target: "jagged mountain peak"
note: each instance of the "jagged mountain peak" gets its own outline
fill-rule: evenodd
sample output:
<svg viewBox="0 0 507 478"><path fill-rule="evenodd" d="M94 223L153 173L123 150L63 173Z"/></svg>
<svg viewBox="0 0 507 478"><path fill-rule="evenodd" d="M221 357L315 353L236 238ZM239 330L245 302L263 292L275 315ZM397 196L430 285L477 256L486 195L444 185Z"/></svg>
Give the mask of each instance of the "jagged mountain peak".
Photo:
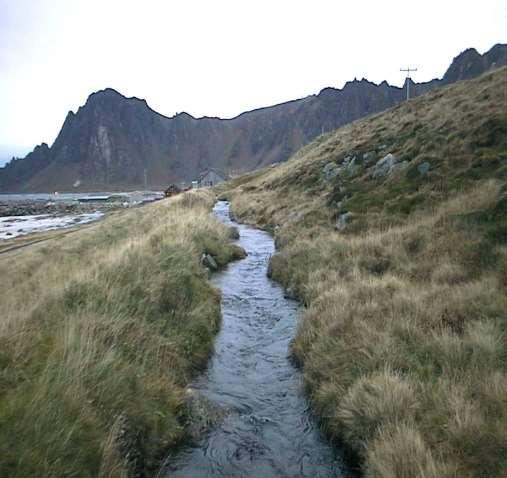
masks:
<svg viewBox="0 0 507 478"><path fill-rule="evenodd" d="M139 107L143 109L151 109L145 99L139 98L134 96L132 97L127 97L116 90L112 88L105 88L105 89L94 92L88 96L85 105L78 109L78 113L84 109L91 107L111 107L132 106Z"/></svg>
<svg viewBox="0 0 507 478"><path fill-rule="evenodd" d="M46 142L42 142L42 143L36 146L35 145L34 151L39 150L49 150L49 147L47 143Z"/></svg>
<svg viewBox="0 0 507 478"><path fill-rule="evenodd" d="M108 100L116 100L118 101L123 100L127 100L127 97L122 94L116 90L109 87L92 93L88 97L86 103Z"/></svg>
<svg viewBox="0 0 507 478"><path fill-rule="evenodd" d="M324 96L331 94L333 94L340 90L338 88L330 87L324 87L317 95L317 97Z"/></svg>
<svg viewBox="0 0 507 478"><path fill-rule="evenodd" d="M186 112L181 112L176 114L171 118L175 119L182 120L193 120L197 119L195 118L190 114Z"/></svg>
<svg viewBox="0 0 507 478"><path fill-rule="evenodd" d="M354 80L346 82L341 89L332 87L328 87L324 88L318 93L317 97L325 97L331 95L335 95L338 93L346 93L350 91L361 91L365 88L376 88L384 90L386 89L397 88L397 87L392 86L385 80L378 84L372 82L365 78L360 79L354 78Z"/></svg>
<svg viewBox="0 0 507 478"><path fill-rule="evenodd" d="M495 67L507 64L507 44L495 44L484 56L486 60L491 63Z"/></svg>
<svg viewBox="0 0 507 478"><path fill-rule="evenodd" d="M444 75L443 80L444 83L449 83L460 80L471 78L478 75L491 68L507 65L507 44L497 44L482 56L475 48L468 48L454 58L450 66Z"/></svg>
<svg viewBox="0 0 507 478"><path fill-rule="evenodd" d="M471 48L466 49L458 55L455 59L458 59L466 57L477 57L481 56L475 48L471 47Z"/></svg>

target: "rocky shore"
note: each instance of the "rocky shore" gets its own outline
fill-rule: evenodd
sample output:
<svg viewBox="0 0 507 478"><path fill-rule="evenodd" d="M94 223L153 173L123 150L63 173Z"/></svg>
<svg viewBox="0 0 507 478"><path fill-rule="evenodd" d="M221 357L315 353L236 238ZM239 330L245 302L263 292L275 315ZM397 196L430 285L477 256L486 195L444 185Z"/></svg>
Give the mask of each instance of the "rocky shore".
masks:
<svg viewBox="0 0 507 478"><path fill-rule="evenodd" d="M105 212L124 207L122 202L118 201L108 202L92 202L64 201L52 201L28 200L14 200L4 201L0 200L0 217L21 216L46 215L59 216L91 213L98 211Z"/></svg>
<svg viewBox="0 0 507 478"><path fill-rule="evenodd" d="M74 199L45 200L30 198L18 198L0 199L0 239L12 239L18 236L54 229L66 228L99 220L105 214L114 210L138 206L163 197L161 193L155 192L133 192L120 195L89 197L81 201Z"/></svg>

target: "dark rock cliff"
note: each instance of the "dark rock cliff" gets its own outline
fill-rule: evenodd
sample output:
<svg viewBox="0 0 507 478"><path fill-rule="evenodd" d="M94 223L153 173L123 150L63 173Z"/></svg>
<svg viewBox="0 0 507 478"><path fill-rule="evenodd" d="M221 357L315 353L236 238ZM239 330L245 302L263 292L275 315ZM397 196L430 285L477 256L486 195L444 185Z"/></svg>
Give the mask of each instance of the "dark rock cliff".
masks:
<svg viewBox="0 0 507 478"><path fill-rule="evenodd" d="M125 97L113 89L106 89L92 94L76 114L69 112L60 132L51 149L45 144L38 146L24 158L13 160L0 170L0 192L25 192L111 190L142 188L162 188L171 182L193 180L202 169L211 166L231 172L245 171L286 159L304 144L321 134L366 115L384 110L401 102L405 97L404 89L391 86L384 82L379 85L364 80L348 82L342 89L325 88L319 94L281 104L244 113L233 119L205 118L196 119L185 113L168 118L152 110L143 99ZM436 87L479 75L490 69L507 64L507 45L497 45L483 55L470 48L456 57L442 79L418 84L411 82L410 87L413 97Z"/></svg>

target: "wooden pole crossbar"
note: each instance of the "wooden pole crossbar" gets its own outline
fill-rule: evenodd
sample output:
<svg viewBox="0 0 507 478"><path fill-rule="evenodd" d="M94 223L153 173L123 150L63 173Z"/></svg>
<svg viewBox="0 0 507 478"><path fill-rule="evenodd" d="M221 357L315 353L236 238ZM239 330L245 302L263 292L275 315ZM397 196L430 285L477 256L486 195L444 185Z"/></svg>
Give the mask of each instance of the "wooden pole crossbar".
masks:
<svg viewBox="0 0 507 478"><path fill-rule="evenodd" d="M412 68L408 67L404 69L400 67L400 71L405 72L407 73L406 80L406 89L407 93L406 100L408 101L410 97L410 87L409 89L410 83L410 73L413 72L417 71L417 68Z"/></svg>

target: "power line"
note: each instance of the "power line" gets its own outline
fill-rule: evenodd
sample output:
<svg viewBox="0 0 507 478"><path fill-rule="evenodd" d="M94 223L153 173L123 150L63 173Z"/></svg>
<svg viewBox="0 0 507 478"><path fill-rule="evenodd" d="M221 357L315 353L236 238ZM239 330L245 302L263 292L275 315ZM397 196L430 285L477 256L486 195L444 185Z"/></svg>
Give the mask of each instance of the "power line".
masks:
<svg viewBox="0 0 507 478"><path fill-rule="evenodd" d="M417 68L413 68L407 67L406 69L400 68L400 71L405 72L407 73L406 80L406 87L407 93L406 100L408 101L410 98L410 90L409 88L410 84L410 80L411 78L409 73L417 71Z"/></svg>

